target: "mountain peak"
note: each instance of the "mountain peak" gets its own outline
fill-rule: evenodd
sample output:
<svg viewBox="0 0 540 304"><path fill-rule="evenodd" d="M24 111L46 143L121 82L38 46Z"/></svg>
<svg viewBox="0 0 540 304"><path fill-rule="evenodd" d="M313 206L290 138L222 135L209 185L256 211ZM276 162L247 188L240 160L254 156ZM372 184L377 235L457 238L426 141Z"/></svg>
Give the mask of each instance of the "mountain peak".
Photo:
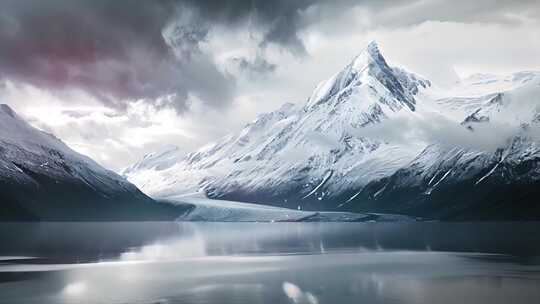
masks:
<svg viewBox="0 0 540 304"><path fill-rule="evenodd" d="M361 71L373 64L378 65L387 66L387 64L379 49L378 45L376 41L371 41L353 60L351 63L352 67L359 71Z"/></svg>
<svg viewBox="0 0 540 304"><path fill-rule="evenodd" d="M380 50L379 50L377 42L374 40L372 40L367 46L365 50L367 52L371 55L380 55Z"/></svg>
<svg viewBox="0 0 540 304"><path fill-rule="evenodd" d="M414 111L415 107L415 101L411 92L404 88L402 84L396 76L393 69L389 66L382 55L376 42L372 41L364 48L362 52L358 55L341 71L328 80L319 84L308 101L305 109L311 109L336 98L339 100L342 94L350 94L350 91L357 87L361 86L370 88L382 96L391 96L398 104L390 106L394 111L402 107L400 105L406 105L410 110ZM382 99L387 103L394 103L390 100Z"/></svg>

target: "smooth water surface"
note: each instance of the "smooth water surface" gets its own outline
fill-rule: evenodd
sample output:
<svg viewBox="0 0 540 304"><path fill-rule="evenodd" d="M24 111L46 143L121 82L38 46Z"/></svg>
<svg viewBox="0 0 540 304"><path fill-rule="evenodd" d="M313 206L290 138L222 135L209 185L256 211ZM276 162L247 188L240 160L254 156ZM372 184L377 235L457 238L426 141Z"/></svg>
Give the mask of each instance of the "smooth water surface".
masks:
<svg viewBox="0 0 540 304"><path fill-rule="evenodd" d="M510 303L540 303L540 223L418 223L2 223L0 229L0 303L261 303Z"/></svg>

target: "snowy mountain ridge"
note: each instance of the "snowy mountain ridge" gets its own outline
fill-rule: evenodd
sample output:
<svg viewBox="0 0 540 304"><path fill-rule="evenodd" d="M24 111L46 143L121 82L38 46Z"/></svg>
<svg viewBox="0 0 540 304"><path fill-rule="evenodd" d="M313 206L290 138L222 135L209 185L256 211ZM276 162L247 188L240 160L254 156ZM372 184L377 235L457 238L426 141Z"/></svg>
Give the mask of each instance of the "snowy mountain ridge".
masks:
<svg viewBox="0 0 540 304"><path fill-rule="evenodd" d="M53 135L36 129L31 126L14 112L7 104L0 104L0 140L4 157L1 161L5 162L4 168L16 167L15 162L25 163L60 176L67 173L64 170L58 171L55 165L59 165L55 159L50 165L47 161L40 163L31 163L33 159L28 159L24 157L26 153L33 153L37 157L45 159L57 156L60 162L64 157L72 162L80 163L80 166L87 166L90 170L98 172L123 185L129 185L113 172L105 169L89 158L73 151L59 139ZM12 171L15 176L23 176L23 171L15 169ZM6 178L8 175L2 174L0 178Z"/></svg>
<svg viewBox="0 0 540 304"><path fill-rule="evenodd" d="M276 111L260 115L237 134L232 134L183 157L178 157L173 165L169 157L166 166L159 166L159 159L153 159L152 164L123 174L150 196L164 197L200 191L209 197L312 210L349 210L365 212L399 212L416 216L452 216L465 208L466 199L457 203L434 201L438 190L454 187L464 187L475 193L479 185L494 183L511 184L518 179L536 184L540 170L540 156L536 134L540 113L540 72L521 72L508 76L476 75L462 81L451 89L441 89L426 79L404 69L389 67L375 42L370 44L349 65L326 81L320 83L304 105L287 104ZM440 210L457 209L453 211L431 212L430 207ZM515 168L505 173L498 172L507 166ZM488 196L484 195L470 197L481 200ZM527 162L527 170L518 166ZM495 178L506 175L503 182ZM395 199L397 194L407 199Z"/></svg>

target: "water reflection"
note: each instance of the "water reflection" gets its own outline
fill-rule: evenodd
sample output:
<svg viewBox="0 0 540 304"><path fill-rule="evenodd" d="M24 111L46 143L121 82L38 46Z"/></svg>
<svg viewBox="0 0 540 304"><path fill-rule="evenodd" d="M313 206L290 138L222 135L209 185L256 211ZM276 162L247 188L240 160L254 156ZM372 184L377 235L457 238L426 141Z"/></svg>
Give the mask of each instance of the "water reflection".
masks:
<svg viewBox="0 0 540 304"><path fill-rule="evenodd" d="M87 290L87 284L84 282L72 282L65 286L63 290L62 289L62 294L66 295L67 296L79 297L83 295Z"/></svg>
<svg viewBox="0 0 540 304"><path fill-rule="evenodd" d="M282 286L284 292L290 300L294 303L318 304L318 300L316 296L309 292L305 292L300 289L299 287L292 283L288 282L284 282Z"/></svg>
<svg viewBox="0 0 540 304"><path fill-rule="evenodd" d="M38 257L54 262L77 263L124 259L169 259L200 256L235 255L328 253L338 251L382 251L395 250L499 253L531 257L540 256L540 236L537 232L540 224L534 223L457 223L451 224L437 223L237 223L170 223L0 223L0 259L24 259L30 257Z"/></svg>
<svg viewBox="0 0 540 304"><path fill-rule="evenodd" d="M0 224L0 303L266 303L357 303L361 299L363 303L528 303L540 301L540 276L538 223L509 224L462 224L416 223L411 224L323 223L237 224L199 223L40 223L36 224Z"/></svg>
<svg viewBox="0 0 540 304"><path fill-rule="evenodd" d="M119 258L120 261L173 261L193 257L199 257L206 256L207 253L204 239L194 236L190 236L189 238L171 239L166 242L161 240L151 244L142 246L141 248L131 249L121 254Z"/></svg>

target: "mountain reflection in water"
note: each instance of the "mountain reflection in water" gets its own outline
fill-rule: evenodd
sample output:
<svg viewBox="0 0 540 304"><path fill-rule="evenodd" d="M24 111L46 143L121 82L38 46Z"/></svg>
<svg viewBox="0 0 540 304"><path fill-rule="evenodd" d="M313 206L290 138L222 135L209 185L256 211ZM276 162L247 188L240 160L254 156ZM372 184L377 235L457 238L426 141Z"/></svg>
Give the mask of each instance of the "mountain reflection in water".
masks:
<svg viewBox="0 0 540 304"><path fill-rule="evenodd" d="M539 223L415 223L93 223L0 223L0 303L359 303L534 303L540 301L540 248Z"/></svg>

